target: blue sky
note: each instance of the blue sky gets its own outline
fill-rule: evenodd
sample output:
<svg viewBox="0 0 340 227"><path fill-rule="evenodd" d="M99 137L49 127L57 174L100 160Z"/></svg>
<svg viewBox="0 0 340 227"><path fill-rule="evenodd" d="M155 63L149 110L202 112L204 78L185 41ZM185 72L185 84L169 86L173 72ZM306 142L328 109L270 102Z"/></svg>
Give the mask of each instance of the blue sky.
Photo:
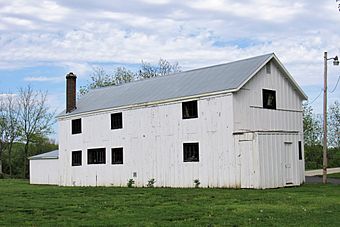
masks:
<svg viewBox="0 0 340 227"><path fill-rule="evenodd" d="M317 0L288 0L284 1L254 0L235 1L229 0L193 0L181 1L159 0L126 0L122 1L64 0L55 1L17 0L0 0L0 93L16 93L18 88L29 84L37 89L48 91L48 102L51 108L61 111L65 105L65 75L71 71L78 75L78 86L86 84L94 67L101 66L108 71L112 71L116 66L125 66L133 69L143 60L155 63L161 58L181 64L183 70L227 62L253 56L274 52L284 64L312 101L321 93L323 84L323 52L328 51L330 58L340 54L340 33L339 29L340 14L336 0L321 1ZM340 75L340 67L334 67L329 61L329 90L333 89ZM322 112L322 95L311 104L317 114ZM329 93L329 102L331 103L340 98L340 84L334 93Z"/></svg>

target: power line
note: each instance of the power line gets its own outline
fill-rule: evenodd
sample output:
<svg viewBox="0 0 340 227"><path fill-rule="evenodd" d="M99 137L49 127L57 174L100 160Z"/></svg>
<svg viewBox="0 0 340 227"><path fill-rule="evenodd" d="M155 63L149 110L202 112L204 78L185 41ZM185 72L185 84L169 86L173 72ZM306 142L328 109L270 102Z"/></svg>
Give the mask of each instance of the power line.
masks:
<svg viewBox="0 0 340 227"><path fill-rule="evenodd" d="M338 79L334 88L331 92L328 93L333 93L336 89L340 79L340 74L338 78Z"/></svg>
<svg viewBox="0 0 340 227"><path fill-rule="evenodd" d="M316 98L312 99L314 100L308 103L311 104L313 103L319 98L323 91L323 89L321 89L319 94L318 94Z"/></svg>

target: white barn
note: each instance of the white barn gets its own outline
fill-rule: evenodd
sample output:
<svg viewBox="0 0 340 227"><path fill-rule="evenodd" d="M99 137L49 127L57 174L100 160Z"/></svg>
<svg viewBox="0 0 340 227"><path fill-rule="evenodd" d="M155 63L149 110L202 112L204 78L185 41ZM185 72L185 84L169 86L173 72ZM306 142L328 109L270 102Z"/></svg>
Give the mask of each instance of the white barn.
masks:
<svg viewBox="0 0 340 227"><path fill-rule="evenodd" d="M68 186L125 186L129 179L133 179L138 187L145 186L151 178L156 180L155 187L194 187L194 180L199 179L201 187L260 188L273 188L298 185L304 182L304 167L302 101L307 99L306 95L274 54L260 56L224 64L187 71L167 76L133 82L117 86L94 89L76 101L76 76L71 73L67 75L67 110L58 116L59 134L58 184ZM46 174L42 172L30 172L33 180L35 174Z"/></svg>

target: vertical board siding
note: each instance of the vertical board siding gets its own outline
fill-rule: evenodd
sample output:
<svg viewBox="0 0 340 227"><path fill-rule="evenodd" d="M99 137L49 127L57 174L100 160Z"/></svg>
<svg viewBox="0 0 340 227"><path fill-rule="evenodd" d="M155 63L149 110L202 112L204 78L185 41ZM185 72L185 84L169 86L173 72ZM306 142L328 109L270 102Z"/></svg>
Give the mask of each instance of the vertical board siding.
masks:
<svg viewBox="0 0 340 227"><path fill-rule="evenodd" d="M234 94L233 106L234 110L234 130L237 132L254 132L255 141L253 142L254 146L254 152L259 159L257 164L254 167L254 172L256 168L261 172L257 175L259 177L258 184L253 185L256 188L271 188L287 186L285 179L284 157L283 152L285 151L284 142L291 141L293 150L292 159L293 185L298 185L304 182L304 160L298 160L298 153L297 146L299 140L303 142L303 132L302 99L289 81L273 62L271 62L271 73L267 74L265 68L261 69L253 78L244 85L244 87ZM263 108L262 93L262 89L276 90L276 109L267 109ZM255 132L272 132L267 134L256 133ZM236 144L239 139L235 136ZM279 132L287 132L287 134L277 133ZM240 146L235 145L235 149Z"/></svg>
<svg viewBox="0 0 340 227"><path fill-rule="evenodd" d="M60 184L60 180L59 176L60 176L59 172L60 168L59 167L59 163L58 159L40 159L36 160L32 159L31 161L30 159L30 184L47 184L56 185Z"/></svg>
<svg viewBox="0 0 340 227"><path fill-rule="evenodd" d="M234 94L234 116L235 114L234 127L235 131L274 130L297 131L302 131L303 126L302 123L302 99L285 76L279 70L273 63L271 63L272 69L270 74L266 74L265 68L262 69L249 81L239 91ZM276 90L276 110L266 109L262 108L263 105L262 100L262 89Z"/></svg>
<svg viewBox="0 0 340 227"><path fill-rule="evenodd" d="M115 112L88 115L82 118L83 128L82 134L70 135L70 119L59 121L60 131L65 133L60 133L60 163L62 164L61 185L106 185L125 186L129 178L134 180L137 186L145 186L152 177L156 180L155 186L174 187L194 187L194 179L199 179L202 187L239 187L240 185L234 151L233 126L232 95L228 94L220 96L198 99L198 118L182 120L182 102L164 105L160 105L122 111L123 129L110 130L110 114ZM184 142L199 142L199 162L183 162L183 146ZM87 152L88 148L106 148L106 164L87 165ZM112 147L123 147L123 165L111 165L111 151ZM72 150L82 150L82 166L74 168L70 164ZM133 172L137 172L137 177L133 177Z"/></svg>
<svg viewBox="0 0 340 227"><path fill-rule="evenodd" d="M272 188L288 186L286 180L286 169L285 142L291 143L291 158L290 162L293 174L292 185L298 185L304 182L304 160L298 160L298 140L303 142L302 123L302 99L294 89L289 81L278 69L275 64L271 63L271 75L262 69L236 93L198 99L198 118L182 120L182 103L180 102L122 110L123 122L123 129L110 130L110 115L116 111L87 115L82 118L82 134L71 135L71 119L59 120L59 135L60 185L68 185L93 186L98 185L113 186L125 186L129 179L133 179L137 186L146 186L149 180L155 178L155 187L194 187L194 180L199 179L202 187L265 188ZM183 143L199 142L199 162L183 162ZM88 148L106 148L106 164L87 165L87 152ZM262 108L262 89L276 90L276 110ZM111 165L111 149L115 147L123 147L123 164L117 165ZM75 150L82 150L82 166L71 167L71 153ZM138 173L135 178L132 173Z"/></svg>
<svg viewBox="0 0 340 227"><path fill-rule="evenodd" d="M295 133L259 133L257 137L258 143L258 151L260 159L259 166L260 164L260 172L261 178L259 188L274 188L287 186L294 185L299 185L304 181L304 177L300 174L301 168L301 161L298 160L298 148L299 134ZM292 182L286 182L286 168L285 166L288 162L291 166L292 174ZM292 152L287 156L291 159L286 161L286 154L287 150L285 148L287 142L291 147L290 151Z"/></svg>

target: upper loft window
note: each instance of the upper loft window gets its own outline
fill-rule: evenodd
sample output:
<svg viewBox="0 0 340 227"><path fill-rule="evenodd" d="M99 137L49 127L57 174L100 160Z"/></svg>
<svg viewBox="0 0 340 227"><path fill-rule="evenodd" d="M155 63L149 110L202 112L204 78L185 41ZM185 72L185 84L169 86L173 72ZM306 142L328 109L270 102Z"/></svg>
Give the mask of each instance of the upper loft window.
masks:
<svg viewBox="0 0 340 227"><path fill-rule="evenodd" d="M73 151L72 154L72 166L81 166L82 164L82 151Z"/></svg>
<svg viewBox="0 0 340 227"><path fill-rule="evenodd" d="M88 164L105 164L106 162L106 149L104 148L96 148L94 149L88 149Z"/></svg>
<svg viewBox="0 0 340 227"><path fill-rule="evenodd" d="M79 119L76 119L72 120L72 134L78 134L82 132L81 121L80 117Z"/></svg>
<svg viewBox="0 0 340 227"><path fill-rule="evenodd" d="M198 114L197 101L195 100L196 101L192 101L184 102L182 104L182 117L183 119L198 118Z"/></svg>
<svg viewBox="0 0 340 227"><path fill-rule="evenodd" d="M263 102L263 108L272 109L276 109L276 91L272 90L268 90L264 89L262 90Z"/></svg>
<svg viewBox="0 0 340 227"><path fill-rule="evenodd" d="M120 112L121 113L117 113L111 114L111 129L119 129L123 127L122 124L122 113Z"/></svg>
<svg viewBox="0 0 340 227"><path fill-rule="evenodd" d="M271 74L271 64L269 61L266 65L266 72L267 74Z"/></svg>
<svg viewBox="0 0 340 227"><path fill-rule="evenodd" d="M199 143L184 143L183 146L183 161L186 162L199 162Z"/></svg>

